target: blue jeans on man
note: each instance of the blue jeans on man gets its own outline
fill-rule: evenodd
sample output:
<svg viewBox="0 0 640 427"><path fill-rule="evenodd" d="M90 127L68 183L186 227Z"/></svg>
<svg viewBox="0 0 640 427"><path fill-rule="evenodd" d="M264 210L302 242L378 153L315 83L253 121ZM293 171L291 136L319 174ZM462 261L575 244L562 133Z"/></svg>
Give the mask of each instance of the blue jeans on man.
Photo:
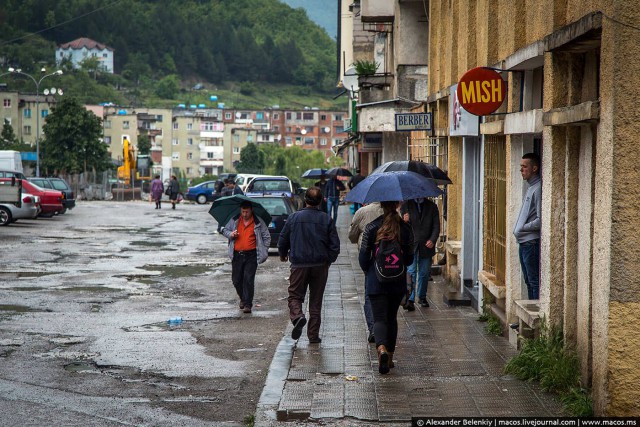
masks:
<svg viewBox="0 0 640 427"><path fill-rule="evenodd" d="M410 286L411 292L407 301L415 302L416 286L417 284L417 292L419 301L426 300L428 282L429 280L432 263L432 257L420 258L418 249L415 251L413 263L406 269L411 276L411 282Z"/></svg>
<svg viewBox="0 0 640 427"><path fill-rule="evenodd" d="M519 254L521 266L528 292L528 299L533 300L539 299L539 281L540 247L540 239L533 239L519 244Z"/></svg>
<svg viewBox="0 0 640 427"><path fill-rule="evenodd" d="M337 218L339 203L339 197L327 197L327 213L330 215L334 222L334 224L337 224Z"/></svg>

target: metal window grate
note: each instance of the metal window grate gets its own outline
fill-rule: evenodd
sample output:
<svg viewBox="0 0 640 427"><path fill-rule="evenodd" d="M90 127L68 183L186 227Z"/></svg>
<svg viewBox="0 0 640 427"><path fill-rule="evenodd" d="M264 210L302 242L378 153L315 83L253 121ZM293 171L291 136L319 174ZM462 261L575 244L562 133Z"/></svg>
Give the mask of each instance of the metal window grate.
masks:
<svg viewBox="0 0 640 427"><path fill-rule="evenodd" d="M506 252L506 159L505 137L501 136L485 136L485 155L485 169L484 186L485 190L484 201L484 240L485 244L484 257L484 270L494 275L499 283L505 284Z"/></svg>
<svg viewBox="0 0 640 427"><path fill-rule="evenodd" d="M427 138L408 138L407 143L409 152L408 155L409 160L417 160L433 164L444 170L448 170L448 141L447 137L431 137Z"/></svg>

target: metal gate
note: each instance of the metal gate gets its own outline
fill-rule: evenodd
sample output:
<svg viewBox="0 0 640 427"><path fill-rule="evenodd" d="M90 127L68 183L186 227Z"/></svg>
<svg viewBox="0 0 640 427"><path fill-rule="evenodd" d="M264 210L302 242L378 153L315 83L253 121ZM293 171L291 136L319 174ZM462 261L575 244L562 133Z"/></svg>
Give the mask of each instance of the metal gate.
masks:
<svg viewBox="0 0 640 427"><path fill-rule="evenodd" d="M483 269L494 275L499 283L505 284L506 254L506 145L504 136L485 136L484 149L484 249Z"/></svg>

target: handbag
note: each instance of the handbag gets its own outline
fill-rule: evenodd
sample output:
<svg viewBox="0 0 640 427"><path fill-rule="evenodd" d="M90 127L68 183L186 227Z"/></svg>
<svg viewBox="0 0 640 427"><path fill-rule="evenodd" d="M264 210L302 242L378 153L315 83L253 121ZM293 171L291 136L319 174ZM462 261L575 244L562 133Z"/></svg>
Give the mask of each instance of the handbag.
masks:
<svg viewBox="0 0 640 427"><path fill-rule="evenodd" d="M170 196L171 193L170 188L169 186L165 191L165 193L164 194L168 196Z"/></svg>

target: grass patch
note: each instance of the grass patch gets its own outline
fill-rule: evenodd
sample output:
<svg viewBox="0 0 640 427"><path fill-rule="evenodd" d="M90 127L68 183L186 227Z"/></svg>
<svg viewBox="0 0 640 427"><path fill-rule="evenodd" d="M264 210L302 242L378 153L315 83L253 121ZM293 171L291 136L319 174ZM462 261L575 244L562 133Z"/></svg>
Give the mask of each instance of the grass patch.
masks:
<svg viewBox="0 0 640 427"><path fill-rule="evenodd" d="M243 421L244 425L245 425L248 427L254 427L255 421L255 416L253 415L248 415L247 417L246 415Z"/></svg>
<svg viewBox="0 0 640 427"><path fill-rule="evenodd" d="M589 391L582 388L580 382L580 372L578 358L574 350L564 345L563 333L560 328L553 327L549 328L543 319L539 336L533 339L523 340L520 353L509 361L505 367L505 373L511 374L522 380L533 381L538 381L543 390L558 394L567 412L574 416L592 416L592 403Z"/></svg>
<svg viewBox="0 0 640 427"><path fill-rule="evenodd" d="M491 299L486 299L483 307L482 312L479 316L478 321L483 322L487 322L487 325L485 325L485 331L489 334L498 336L502 336L503 332L501 323L498 317L494 315L490 308L492 301Z"/></svg>

